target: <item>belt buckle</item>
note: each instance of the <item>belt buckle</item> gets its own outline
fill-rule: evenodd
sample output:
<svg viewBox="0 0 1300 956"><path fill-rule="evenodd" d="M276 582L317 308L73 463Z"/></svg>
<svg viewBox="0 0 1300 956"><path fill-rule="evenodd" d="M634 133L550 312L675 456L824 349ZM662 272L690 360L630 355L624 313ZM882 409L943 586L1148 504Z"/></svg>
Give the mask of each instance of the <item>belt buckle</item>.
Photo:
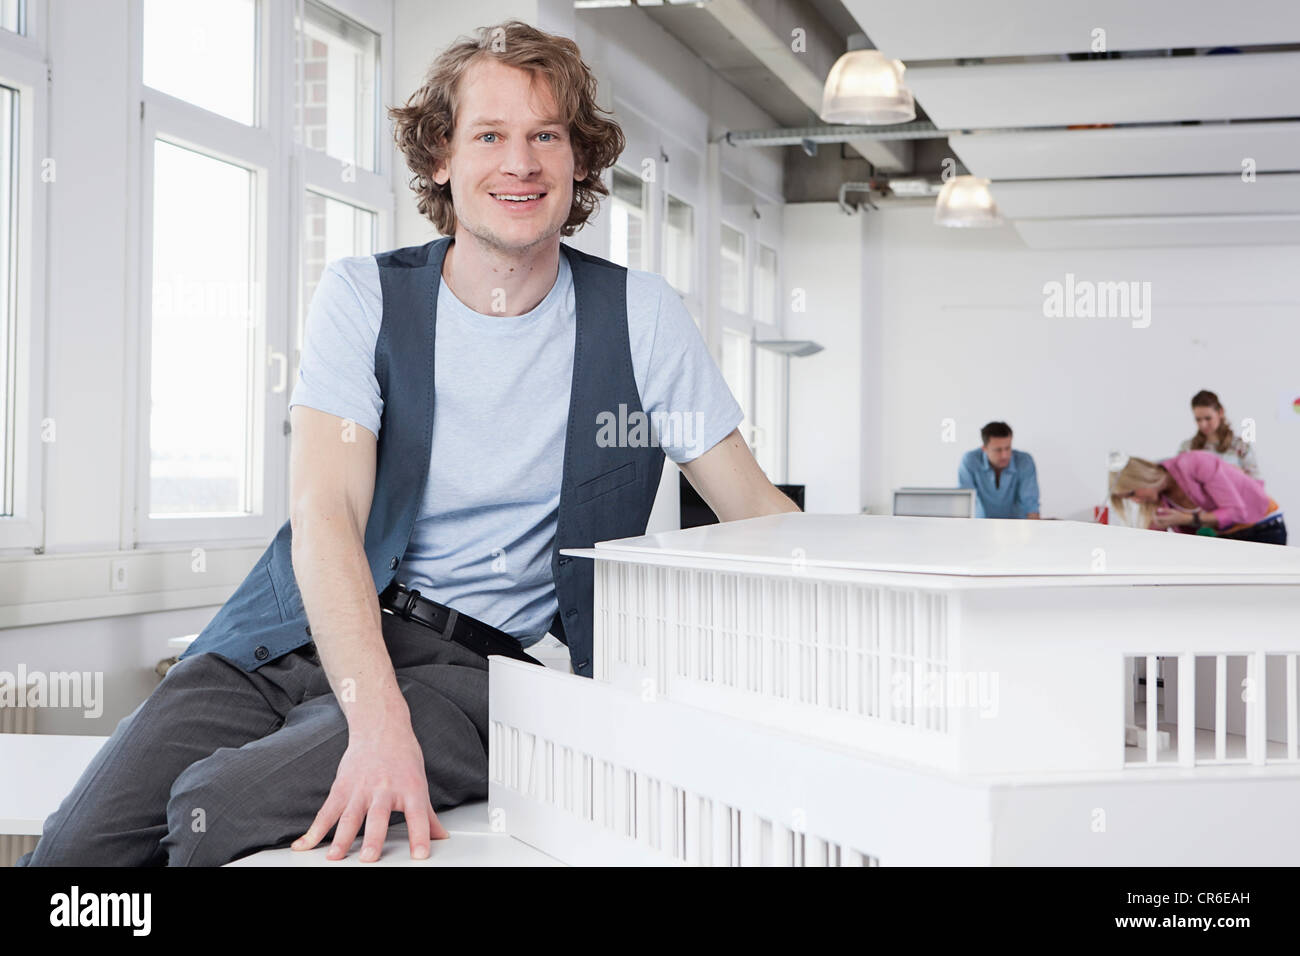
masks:
<svg viewBox="0 0 1300 956"><path fill-rule="evenodd" d="M412 612L420 596L418 589L409 589L406 593L407 597L404 605L398 614L405 620L410 622Z"/></svg>

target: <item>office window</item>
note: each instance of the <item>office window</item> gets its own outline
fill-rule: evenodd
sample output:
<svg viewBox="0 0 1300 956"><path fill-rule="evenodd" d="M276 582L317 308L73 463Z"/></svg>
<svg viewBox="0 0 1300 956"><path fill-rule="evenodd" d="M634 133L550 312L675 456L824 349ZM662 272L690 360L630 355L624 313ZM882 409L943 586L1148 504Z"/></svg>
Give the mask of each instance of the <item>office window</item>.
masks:
<svg viewBox="0 0 1300 956"><path fill-rule="evenodd" d="M667 198L664 223L664 251L663 255L664 277L680 294L689 295L693 290L693 266L695 251L693 207L669 194Z"/></svg>
<svg viewBox="0 0 1300 956"><path fill-rule="evenodd" d="M376 250L377 216L372 212L307 189L304 204L302 277L303 287L300 304L296 347L301 351L307 311L324 268L330 262L340 258L373 254Z"/></svg>
<svg viewBox="0 0 1300 956"><path fill-rule="evenodd" d="M301 140L304 145L367 170L377 169L376 124L378 96L379 35L324 7L309 0L305 5L305 23L299 21L303 44L303 59L296 88L298 114L302 127Z"/></svg>
<svg viewBox="0 0 1300 956"><path fill-rule="evenodd" d="M645 254L647 197L645 184L641 178L616 166L612 171L610 211L611 215L610 259L628 268L637 269L646 269Z"/></svg>
<svg viewBox="0 0 1300 956"><path fill-rule="evenodd" d="M154 144L152 325L149 427L149 516L247 514L254 509L253 444L261 431L254 426L261 416L256 364L254 249L256 181L251 170L158 139Z"/></svg>
<svg viewBox="0 0 1300 956"><path fill-rule="evenodd" d="M742 435L748 437L752 420L750 397L751 341L748 335L724 328L723 335L721 368L726 383L742 409L744 417L739 427Z"/></svg>
<svg viewBox="0 0 1300 956"><path fill-rule="evenodd" d="M330 0L267 2L256 0L140 0L146 7L139 40L143 58L152 62L139 89L143 174L140 396L135 497L135 540L146 544L262 540L288 516L289 399L311 296L327 262L390 247L394 201L389 159L377 130L389 91L383 62L391 0L338 3L348 16L336 14ZM204 59L204 43L189 36L194 23L206 27L206 44L224 43L218 63ZM193 64L176 52L200 44Z"/></svg>
<svg viewBox="0 0 1300 956"><path fill-rule="evenodd" d="M144 0L143 84L251 127L258 121L256 105L258 36L256 3L252 0Z"/></svg>
<svg viewBox="0 0 1300 956"><path fill-rule="evenodd" d="M746 236L726 223L721 223L721 260L720 267L721 289L721 303L722 307L736 313L744 313L746 309Z"/></svg>
<svg viewBox="0 0 1300 956"><path fill-rule="evenodd" d="M772 483L783 483L785 479L785 409L787 358L783 355L766 348L755 348L755 375L754 456Z"/></svg>
<svg viewBox="0 0 1300 956"><path fill-rule="evenodd" d="M24 12L25 5L18 0L0 0L0 28L15 33L25 33Z"/></svg>
<svg viewBox="0 0 1300 956"><path fill-rule="evenodd" d="M775 251L760 242L758 249L755 272L755 292L754 317L756 321L768 324L774 324L776 319L777 274L777 260Z"/></svg>
<svg viewBox="0 0 1300 956"><path fill-rule="evenodd" d="M15 261L17 217L16 212L17 160L17 126L19 95L15 90L0 86L0 470L0 516L14 515L14 489L16 462L15 423L17 401L16 386L16 286Z"/></svg>

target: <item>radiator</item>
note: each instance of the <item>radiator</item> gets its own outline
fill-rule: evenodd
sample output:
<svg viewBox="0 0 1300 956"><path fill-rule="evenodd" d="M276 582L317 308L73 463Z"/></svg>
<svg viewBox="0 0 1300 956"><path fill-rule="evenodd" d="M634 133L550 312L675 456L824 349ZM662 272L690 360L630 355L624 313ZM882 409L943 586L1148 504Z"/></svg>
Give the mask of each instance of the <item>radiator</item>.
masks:
<svg viewBox="0 0 1300 956"><path fill-rule="evenodd" d="M36 708L26 706L27 693L14 694L16 706L6 706L0 703L0 733L12 733L31 734L35 732L35 722ZM5 868L12 867L17 858L35 848L38 837L31 835L0 834L0 867ZM12 691L12 681L8 684L0 684L0 700L6 699Z"/></svg>
<svg viewBox="0 0 1300 956"><path fill-rule="evenodd" d="M16 706L6 706L0 702L0 733L15 733L30 734L35 732L35 708L26 706L28 694L33 686L30 682L22 693L14 693L11 681L0 683L0 701L6 700L12 693L16 702Z"/></svg>

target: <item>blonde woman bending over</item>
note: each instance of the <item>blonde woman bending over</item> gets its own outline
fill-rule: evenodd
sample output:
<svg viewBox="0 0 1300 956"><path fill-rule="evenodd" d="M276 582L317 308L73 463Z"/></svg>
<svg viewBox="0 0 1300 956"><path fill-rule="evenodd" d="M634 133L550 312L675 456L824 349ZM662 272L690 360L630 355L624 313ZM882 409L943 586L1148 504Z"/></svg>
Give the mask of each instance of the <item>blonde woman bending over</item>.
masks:
<svg viewBox="0 0 1300 956"><path fill-rule="evenodd" d="M1139 526L1156 530L1172 530L1184 533L1213 533L1220 537L1286 545L1286 531L1279 505L1265 493L1263 482L1246 475L1242 470L1205 451L1190 451L1155 463L1134 457L1112 478L1111 502L1117 514L1123 514L1126 500L1132 499L1139 504Z"/></svg>

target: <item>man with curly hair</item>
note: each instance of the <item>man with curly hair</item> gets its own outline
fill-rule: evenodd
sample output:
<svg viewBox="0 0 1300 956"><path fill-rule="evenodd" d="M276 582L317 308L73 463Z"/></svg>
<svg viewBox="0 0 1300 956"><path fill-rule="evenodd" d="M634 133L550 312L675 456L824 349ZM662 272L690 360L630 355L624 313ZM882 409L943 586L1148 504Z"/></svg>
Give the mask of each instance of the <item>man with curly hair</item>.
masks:
<svg viewBox="0 0 1300 956"><path fill-rule="evenodd" d="M525 649L550 632L568 644L574 674L592 676L592 567L559 552L644 532L667 453L723 521L798 510L761 472L736 428L742 417L682 302L661 277L579 252L559 242L585 224L607 191L600 178L625 148L621 129L595 104L595 81L572 41L511 20L453 44L435 60L422 87L392 115L421 211L445 236L424 245L329 263L312 301L291 415L290 517L241 585L146 701L120 724L19 865L217 865L273 845L311 849L333 832L330 860L343 857L363 830L362 861L378 860L388 826L405 818L412 858L428 857L431 840L448 836L435 811L487 796L487 654L533 660Z"/></svg>

